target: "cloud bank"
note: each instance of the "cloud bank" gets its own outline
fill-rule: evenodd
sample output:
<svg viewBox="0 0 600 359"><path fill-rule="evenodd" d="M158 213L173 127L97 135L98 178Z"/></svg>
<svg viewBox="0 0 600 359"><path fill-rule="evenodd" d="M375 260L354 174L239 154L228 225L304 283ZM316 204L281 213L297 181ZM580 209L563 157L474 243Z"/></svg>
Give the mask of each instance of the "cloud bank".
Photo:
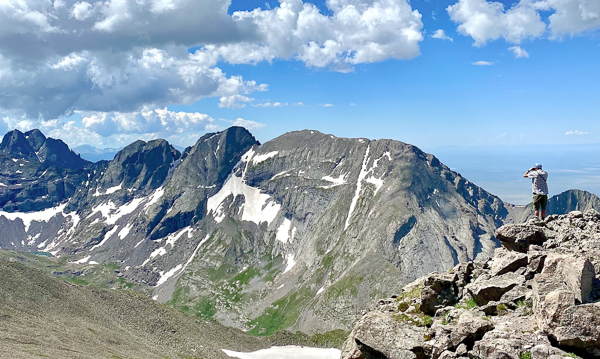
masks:
<svg viewBox="0 0 600 359"><path fill-rule="evenodd" d="M481 0L460 0L454 4L447 7L447 11L452 21L458 24L458 31L462 34L473 38L475 46L482 46L488 42L502 38L510 43L518 44L527 39L533 39L542 37L546 35L554 39L559 39L566 35L574 36L600 29L600 2L587 0L521 0L507 10L501 2ZM551 12L546 21L542 18L541 12Z"/></svg>
<svg viewBox="0 0 600 359"><path fill-rule="evenodd" d="M102 136L115 134L104 124L112 124L118 133L127 134L134 130L144 134L153 133L158 122L144 115L152 112L156 118L165 106L180 104L192 104L205 98L219 98L218 106L225 108L242 108L253 101L251 93L268 90L268 86L240 76L227 74L218 67L218 63L249 64L280 59L301 61L307 66L349 73L355 65L394 59L410 59L419 55L419 43L423 40L421 14L411 8L408 0L328 0L326 4L329 11L323 15L315 5L298 0L284 0L275 9L229 12L230 0L108 0L86 1L62 0L7 0L0 3L0 116L5 126L42 126L42 122L65 118L74 114L89 113L82 121L82 128ZM197 115L189 114L182 120L167 121L177 131L196 126Z"/></svg>

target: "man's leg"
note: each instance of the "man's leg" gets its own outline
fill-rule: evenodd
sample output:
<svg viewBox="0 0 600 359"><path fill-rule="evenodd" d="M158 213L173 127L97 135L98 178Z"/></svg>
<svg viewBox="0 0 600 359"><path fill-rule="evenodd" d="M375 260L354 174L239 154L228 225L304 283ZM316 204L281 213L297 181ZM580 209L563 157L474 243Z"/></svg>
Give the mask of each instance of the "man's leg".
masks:
<svg viewBox="0 0 600 359"><path fill-rule="evenodd" d="M541 219L544 219L546 216L547 199L547 195L543 195L541 199L541 210L542 215Z"/></svg>
<svg viewBox="0 0 600 359"><path fill-rule="evenodd" d="M541 203L540 198L540 196L534 194L533 197L533 204L535 211L535 217L538 218L539 218L539 211Z"/></svg>

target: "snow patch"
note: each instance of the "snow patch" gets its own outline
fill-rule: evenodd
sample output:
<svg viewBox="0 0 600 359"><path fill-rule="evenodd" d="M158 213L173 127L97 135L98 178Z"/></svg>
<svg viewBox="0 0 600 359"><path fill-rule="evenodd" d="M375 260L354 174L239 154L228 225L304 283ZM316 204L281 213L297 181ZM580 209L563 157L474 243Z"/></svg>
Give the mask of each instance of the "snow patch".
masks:
<svg viewBox="0 0 600 359"><path fill-rule="evenodd" d="M161 274L161 277L157 283L156 287L157 287L163 284L170 278L174 276L184 272L188 265L192 262L201 246L211 237L208 234L198 245L191 256L186 263L182 266L180 264L175 267L165 274ZM190 235L192 234L187 234Z"/></svg>
<svg viewBox="0 0 600 359"><path fill-rule="evenodd" d="M132 229L132 226L129 222L118 234L119 238L122 240L129 234L131 229Z"/></svg>
<svg viewBox="0 0 600 359"><path fill-rule="evenodd" d="M150 254L149 258L146 259L142 264L142 266L145 266L149 261L158 256L162 256L166 254L167 252L165 248L163 247L161 247L157 249Z"/></svg>
<svg viewBox="0 0 600 359"><path fill-rule="evenodd" d="M360 195L362 188L362 182L368 173L366 169L368 161L370 149L370 146L368 146L363 159L362 167L357 180L355 195L354 196L351 203L347 219L345 223L345 229L347 229L350 223L350 220Z"/></svg>
<svg viewBox="0 0 600 359"><path fill-rule="evenodd" d="M23 222L25 229L27 233L32 222L44 222L48 223L51 219L63 211L66 206L66 203L56 207L50 208L42 211L36 212L15 212L11 213L0 211L0 216L3 216L7 219L12 221L18 219L19 219Z"/></svg>
<svg viewBox="0 0 600 359"><path fill-rule="evenodd" d="M146 198L142 197L140 198L136 198L124 205L120 206L117 212L107 217L106 222L108 224L114 224L121 218L135 211L142 202L146 200Z"/></svg>
<svg viewBox="0 0 600 359"><path fill-rule="evenodd" d="M283 171L273 176L270 180L273 180L279 177L287 177L291 175L291 173L290 173L293 169L291 170Z"/></svg>
<svg viewBox="0 0 600 359"><path fill-rule="evenodd" d="M115 186L107 189L105 193L105 195L108 195L117 192L117 191L122 189L122 184L117 185L119 186Z"/></svg>
<svg viewBox="0 0 600 359"><path fill-rule="evenodd" d="M274 157L280 152L276 151L274 151L265 154L259 155L258 155L252 159L254 160L252 161L253 165L263 162L270 158Z"/></svg>
<svg viewBox="0 0 600 359"><path fill-rule="evenodd" d="M376 178L372 176L366 180L367 182L375 185L376 187L376 191L375 189L374 195L376 195L378 191L382 188L384 181L381 179Z"/></svg>
<svg viewBox="0 0 600 359"><path fill-rule="evenodd" d="M119 226L114 226L111 230L106 233L102 241L98 244L92 247L90 250L91 251L102 246L103 245L108 241L113 234L117 231Z"/></svg>
<svg viewBox="0 0 600 359"><path fill-rule="evenodd" d="M290 234L289 234L291 226L291 222L288 218L284 218L283 222L280 226L277 231L276 238L279 241L283 243L287 243L290 238Z"/></svg>
<svg viewBox="0 0 600 359"><path fill-rule="evenodd" d="M257 188L249 186L243 181L242 177L232 175L223 186L219 192L207 200L207 213L212 212L215 220L224 218L224 212L221 203L232 194L234 198L241 194L245 199L242 215L242 220L257 223L266 222L269 224L274 220L281 207L281 205L274 202L268 194L264 194Z"/></svg>
<svg viewBox="0 0 600 359"><path fill-rule="evenodd" d="M144 209L147 213L148 208L154 204L163 196L165 191L164 187L159 187L158 189L154 191L150 197L150 198L149 202L145 204Z"/></svg>
<svg viewBox="0 0 600 359"><path fill-rule="evenodd" d="M230 357L241 359L273 359L277 358L296 359L339 359L341 356L341 350L330 348L329 349L292 346L285 346L283 347L273 347L252 352L242 353L244 352L238 352L222 349L224 353Z"/></svg>
<svg viewBox="0 0 600 359"><path fill-rule="evenodd" d="M282 274L284 274L291 270L295 265L296 263L295 258L293 254L288 254L287 259L287 264L286 268Z"/></svg>
<svg viewBox="0 0 600 359"><path fill-rule="evenodd" d="M320 188L328 189L342 185L346 184L346 174L340 174L339 178L334 178L330 176L325 176L320 179L333 183L331 185L325 186L320 186Z"/></svg>
<svg viewBox="0 0 600 359"><path fill-rule="evenodd" d="M170 278L180 271L180 270L183 266L182 264L178 264L178 265L170 270L163 274L161 272L161 276L158 281L156 285L156 287L157 287L163 284Z"/></svg>
<svg viewBox="0 0 600 359"><path fill-rule="evenodd" d="M71 262L68 263L75 264L84 264L88 262L88 261L91 257L92 256L88 256L86 257L81 259L77 261Z"/></svg>

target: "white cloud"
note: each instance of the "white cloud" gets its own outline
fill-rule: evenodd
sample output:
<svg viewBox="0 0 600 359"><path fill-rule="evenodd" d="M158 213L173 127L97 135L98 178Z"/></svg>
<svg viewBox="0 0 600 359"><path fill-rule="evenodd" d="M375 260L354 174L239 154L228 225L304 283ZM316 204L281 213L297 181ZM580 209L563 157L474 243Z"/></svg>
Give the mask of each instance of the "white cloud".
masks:
<svg viewBox="0 0 600 359"><path fill-rule="evenodd" d="M445 40L453 41L452 37L448 36L443 29L439 29L435 31L433 35L430 36L433 38Z"/></svg>
<svg viewBox="0 0 600 359"><path fill-rule="evenodd" d="M234 12L229 14L230 0L54 0L0 0L0 94L0 117L9 117L11 123L28 123L67 118L77 112L103 114L114 119L114 113L134 113L176 104L191 104L208 97L219 98L219 107L240 108L253 101L252 92L267 90L267 85L226 74L217 66L220 61L238 64L291 59L302 61L308 66L347 72L353 71L353 65L395 59L410 59L419 55L419 44L423 39L421 14L411 8L408 0L329 0L326 4L328 11L323 13L313 4L299 0L285 0L273 9ZM199 49L193 55L187 52L192 46Z"/></svg>
<svg viewBox="0 0 600 359"><path fill-rule="evenodd" d="M568 131L564 134L568 136L571 135L579 136L582 135L588 135L591 133L582 131L574 130L570 130Z"/></svg>
<svg viewBox="0 0 600 359"><path fill-rule="evenodd" d="M262 128L265 126L264 124L249 120L246 120L242 118L239 118L232 122L233 127L234 126L239 126L244 127L249 130L253 130L257 129Z"/></svg>
<svg viewBox="0 0 600 359"><path fill-rule="evenodd" d="M93 8L91 4L85 1L81 1L74 4L71 9L70 16L76 19L77 20L82 21L92 16L93 12Z"/></svg>
<svg viewBox="0 0 600 359"><path fill-rule="evenodd" d="M482 61L475 61L477 62L472 62L473 65L480 66L490 66L494 65L494 62Z"/></svg>
<svg viewBox="0 0 600 359"><path fill-rule="evenodd" d="M302 102L297 102L292 104L294 106L304 106L304 103Z"/></svg>
<svg viewBox="0 0 600 359"><path fill-rule="evenodd" d="M488 41L503 38L507 41L513 43L518 43L527 38L538 37L542 35L546 29L546 25L542 20L539 13L530 0L521 1L506 11L503 4L498 2L491 2L484 0L459 0L458 2L447 7L448 12L452 21L459 24L458 31L464 35L471 36L475 41L476 46L485 45Z"/></svg>
<svg viewBox="0 0 600 359"><path fill-rule="evenodd" d="M213 123L214 119L207 115L201 113L173 112L165 108L146 111L125 113L115 112L110 113L102 112L82 113L82 123L84 128L92 131L104 137L107 137L118 133L123 134L135 133L136 134L158 134L162 136L166 136L176 133L182 133L185 131L205 131L208 125Z"/></svg>
<svg viewBox="0 0 600 359"><path fill-rule="evenodd" d="M334 107L334 105L330 103L326 103L324 104L319 104L319 106L326 107Z"/></svg>
<svg viewBox="0 0 600 359"><path fill-rule="evenodd" d="M356 104L354 103L350 103L350 106L356 106Z"/></svg>
<svg viewBox="0 0 600 359"><path fill-rule="evenodd" d="M225 61L235 64L244 63L253 63L278 59L297 59L304 62L309 66L321 68L328 67L333 70L343 72L352 72L352 65L382 61L388 59L410 59L419 55L419 42L423 40L421 14L411 8L407 0L330 0L326 3L332 14L328 15L321 14L315 5L297 0L283 0L279 7L269 10L238 11L234 13L233 17L238 25L244 24L257 29L257 37L261 40L254 42L243 42L217 46L213 45L206 46L200 51L216 54Z"/></svg>
<svg viewBox="0 0 600 359"><path fill-rule="evenodd" d="M549 26L552 31L554 37L559 37L566 34L575 35L600 29L600 1L594 0L546 0L538 2L538 6L544 10L554 10L553 14L549 16Z"/></svg>
<svg viewBox="0 0 600 359"><path fill-rule="evenodd" d="M516 58L529 58L529 53L525 50L519 46L513 46L508 49L513 52Z"/></svg>
<svg viewBox="0 0 600 359"><path fill-rule="evenodd" d="M458 24L458 31L462 34L474 38L476 46L481 46L490 41L502 38L511 43L518 44L527 38L541 38L549 28L551 38L559 39L564 35L578 35L588 33L600 29L600 1L594 0L520 0L507 10L501 2L482 0L460 0L454 4L447 7L451 20ZM546 21L542 18L542 12L551 12Z"/></svg>
<svg viewBox="0 0 600 359"><path fill-rule="evenodd" d="M274 102L266 101L268 102L266 102L255 104L252 106L259 107L283 107L288 106L288 103ZM297 105L299 103L297 103L293 105Z"/></svg>

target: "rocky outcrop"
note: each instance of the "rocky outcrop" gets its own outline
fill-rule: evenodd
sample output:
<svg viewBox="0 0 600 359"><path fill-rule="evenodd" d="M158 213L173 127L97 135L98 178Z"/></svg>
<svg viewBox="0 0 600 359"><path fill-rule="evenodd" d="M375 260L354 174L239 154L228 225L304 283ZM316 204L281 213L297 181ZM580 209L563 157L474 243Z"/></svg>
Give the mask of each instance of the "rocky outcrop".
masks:
<svg viewBox="0 0 600 359"><path fill-rule="evenodd" d="M585 358L600 357L600 265L600 213L592 210L584 213L575 211L565 215L548 217L545 221L534 220L521 224L509 224L498 229L496 233L504 247L497 249L493 258L458 265L446 273L433 273L406 286L401 294L380 301L376 308L359 320L344 346L342 359L368 358L369 353L381 353L377 358L530 358L539 359L581 356ZM405 351L390 351L390 343L403 343L406 337L419 339L410 341L410 345L394 344ZM372 318L377 318L376 325Z"/></svg>

